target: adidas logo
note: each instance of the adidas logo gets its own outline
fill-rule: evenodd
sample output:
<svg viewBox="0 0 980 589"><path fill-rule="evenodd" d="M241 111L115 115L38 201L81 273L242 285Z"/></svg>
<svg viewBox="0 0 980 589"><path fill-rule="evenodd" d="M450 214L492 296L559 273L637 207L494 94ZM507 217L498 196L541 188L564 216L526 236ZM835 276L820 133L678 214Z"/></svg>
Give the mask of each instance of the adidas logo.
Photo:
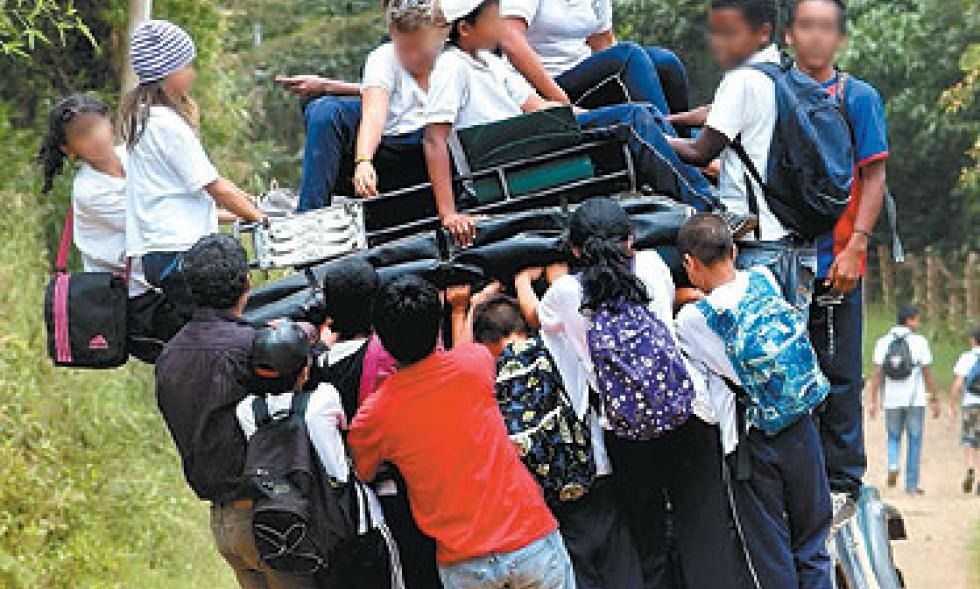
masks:
<svg viewBox="0 0 980 589"><path fill-rule="evenodd" d="M93 336L89 342L88 347L91 350L105 350L109 348L109 344L105 337L101 334L96 334L98 335Z"/></svg>

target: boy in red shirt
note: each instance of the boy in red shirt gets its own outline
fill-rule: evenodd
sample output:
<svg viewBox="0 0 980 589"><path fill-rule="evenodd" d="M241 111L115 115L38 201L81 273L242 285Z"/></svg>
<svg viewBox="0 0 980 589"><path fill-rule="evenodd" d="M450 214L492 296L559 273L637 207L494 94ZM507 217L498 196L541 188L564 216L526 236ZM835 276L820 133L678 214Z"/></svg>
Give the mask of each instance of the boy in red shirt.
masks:
<svg viewBox="0 0 980 589"><path fill-rule="evenodd" d="M374 314L375 329L385 347L397 361L400 369L385 381L376 394L364 401L352 425L349 440L357 472L364 480L372 480L381 462L392 462L406 479L412 509L421 530L436 540L439 570L445 589L460 587L527 587L563 589L575 587L571 563L540 489L524 466L508 436L494 396L495 368L493 357L482 345L466 344L449 351L436 351L436 342L444 315L437 289L418 277L406 276L387 285L376 299Z"/></svg>

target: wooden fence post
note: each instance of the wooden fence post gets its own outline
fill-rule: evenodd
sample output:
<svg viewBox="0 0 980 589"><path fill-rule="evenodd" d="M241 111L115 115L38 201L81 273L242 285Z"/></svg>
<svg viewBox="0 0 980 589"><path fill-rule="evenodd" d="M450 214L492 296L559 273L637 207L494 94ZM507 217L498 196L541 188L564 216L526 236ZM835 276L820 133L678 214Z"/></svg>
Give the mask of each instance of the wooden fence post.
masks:
<svg viewBox="0 0 980 589"><path fill-rule="evenodd" d="M963 283L965 302L966 319L969 321L974 321L980 318L980 292L978 292L978 287L977 272L980 267L980 255L976 252L970 252L967 256L964 266Z"/></svg>
<svg viewBox="0 0 980 589"><path fill-rule="evenodd" d="M894 269L889 248L885 245L879 245L877 248L880 277L880 283L882 298L882 302L885 306L890 308L894 306Z"/></svg>

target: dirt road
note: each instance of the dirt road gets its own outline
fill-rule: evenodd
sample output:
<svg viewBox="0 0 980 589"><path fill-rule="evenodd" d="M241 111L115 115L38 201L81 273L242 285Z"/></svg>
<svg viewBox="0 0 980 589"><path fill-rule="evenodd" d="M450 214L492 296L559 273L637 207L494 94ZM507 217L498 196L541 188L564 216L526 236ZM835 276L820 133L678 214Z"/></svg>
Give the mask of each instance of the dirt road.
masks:
<svg viewBox="0 0 980 589"><path fill-rule="evenodd" d="M866 422L866 441L869 460L868 483L880 488L885 500L899 508L904 516L909 539L894 543L896 560L905 577L909 589L975 589L980 587L980 563L975 552L971 554L970 547L980 542L980 496L963 494L960 486L964 473L962 451L958 444L959 426L954 426L944 414L939 420L929 420L925 428L921 476L921 486L926 492L925 496L911 497L904 493L901 477L897 489L885 489L886 469L886 438L882 416Z"/></svg>

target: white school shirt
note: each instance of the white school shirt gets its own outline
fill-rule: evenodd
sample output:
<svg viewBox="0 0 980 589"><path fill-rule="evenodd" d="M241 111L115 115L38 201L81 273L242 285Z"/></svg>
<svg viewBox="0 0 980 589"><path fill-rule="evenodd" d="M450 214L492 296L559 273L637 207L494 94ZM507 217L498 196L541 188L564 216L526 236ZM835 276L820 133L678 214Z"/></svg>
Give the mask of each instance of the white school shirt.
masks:
<svg viewBox="0 0 980 589"><path fill-rule="evenodd" d="M924 407L926 403L926 390L922 367L932 365L933 359L928 340L920 334L914 333L908 328L903 326L895 326L884 336L877 341L873 353L873 363L877 366L882 366L886 358L888 347L896 336L903 336L907 338L913 362L913 369L909 378L902 380L892 380L883 374L883 408L890 409L913 407Z"/></svg>
<svg viewBox="0 0 980 589"><path fill-rule="evenodd" d="M980 361L980 345L969 351L962 354L959 358L954 366L954 375L965 379L973 369L975 364ZM962 402L962 407L971 407L980 406L980 395L973 395L964 389L968 383L964 382L964 388Z"/></svg>
<svg viewBox="0 0 980 589"><path fill-rule="evenodd" d="M737 444L736 398L734 394L724 381L724 376L739 385L740 380L728 356L725 343L716 332L709 327L704 316L695 304L686 304L678 313L676 324L678 342L693 365L706 381L705 385L707 400L720 427L723 449L726 455L733 451ZM738 271L734 280L716 288L706 296L706 300L717 310L729 310L737 308L747 292L751 273L747 271ZM775 279L769 270L763 267L755 267L754 271L761 272L778 288Z"/></svg>
<svg viewBox="0 0 980 589"><path fill-rule="evenodd" d="M415 78L403 67L397 57L393 43L389 42L373 50L367 57L361 86L362 92L368 88L380 88L386 90L389 95L389 104L387 116L383 131L383 136L396 136L414 132L422 128L425 123L426 92L422 90Z"/></svg>
<svg viewBox="0 0 980 589"><path fill-rule="evenodd" d="M588 319L580 312L583 296L581 283L577 276L567 275L558 279L549 287L538 308L542 340L554 359L576 413L582 418L589 410L589 389L598 390L587 341ZM637 253L635 259L635 274L644 285L651 299L650 309L668 328L673 335L673 304L675 289L669 269L657 252L650 250ZM600 419L593 414L591 418L593 451L595 455L597 474L601 476L613 472L606 450ZM695 400L695 413L708 423L714 423L710 410L700 398ZM696 390L700 380L694 378Z"/></svg>
<svg viewBox="0 0 980 589"><path fill-rule="evenodd" d="M722 134L730 141L739 139L764 181L767 177L768 159L778 113L776 103L774 82L765 74L748 67L741 67L727 72L717 90L706 122L707 126ZM721 201L730 211L741 214L750 214L748 192L746 188L746 170L735 151L729 146L720 155L721 169L718 188ZM775 241L785 237L790 233L770 209L759 185L749 177L758 203L761 239L765 241ZM753 55L747 63L780 63L780 53L774 44Z"/></svg>
<svg viewBox="0 0 980 589"><path fill-rule="evenodd" d="M340 432L348 427L339 394L335 388L328 384L321 384L310 396L305 417L308 434L326 474L341 482L346 482L352 477L343 439ZM257 429L252 404L256 396L248 395L237 405L236 412L238 422L246 439L250 439ZM287 411L292 407L293 392L276 395L270 395L266 399L270 415L283 411ZM381 506L373 492L365 485L373 525L377 527L384 522Z"/></svg>
<svg viewBox="0 0 980 589"><path fill-rule="evenodd" d="M522 107L533 93L533 89L521 75L513 71L504 60L486 51L479 51L476 57L453 46L448 46L437 59L430 80L430 88L425 113L425 124L452 124L455 130L502 120L523 114Z"/></svg>
<svg viewBox="0 0 980 589"><path fill-rule="evenodd" d="M539 57L544 68L550 76L556 77L575 67L592 55L592 51L585 41L591 36L611 30L613 25L611 0L501 0L500 11L502 16L523 19L527 25L526 41Z"/></svg>
<svg viewBox="0 0 980 589"><path fill-rule="evenodd" d="M154 106L149 108L144 134L129 154L129 167L127 171L127 254L136 257L150 252L187 251L202 237L218 231L217 205L203 188L219 178L219 174L208 157L197 135L181 116L168 107Z"/></svg>
<svg viewBox="0 0 980 589"><path fill-rule="evenodd" d="M73 241L81 256L84 271L124 273L126 268L126 178L119 178L106 174L83 162L74 176L72 191L73 221ZM134 260L130 272L129 297L142 295L149 288L144 278L140 261ZM115 150L125 171L127 167L127 153L124 146L117 146Z"/></svg>

